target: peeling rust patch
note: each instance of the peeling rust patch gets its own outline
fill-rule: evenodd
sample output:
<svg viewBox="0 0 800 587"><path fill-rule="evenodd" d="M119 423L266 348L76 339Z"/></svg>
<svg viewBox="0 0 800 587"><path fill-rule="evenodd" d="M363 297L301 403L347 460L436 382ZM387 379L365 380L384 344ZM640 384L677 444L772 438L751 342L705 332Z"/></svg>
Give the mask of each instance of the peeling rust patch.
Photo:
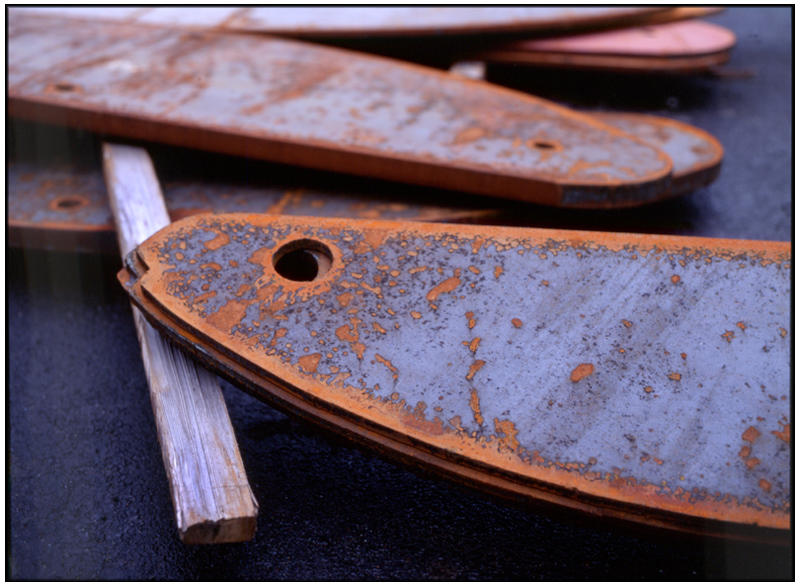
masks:
<svg viewBox="0 0 800 587"><path fill-rule="evenodd" d="M582 363L573 369L570 375L570 380L574 383L578 382L592 374L594 371L594 365L590 363Z"/></svg>

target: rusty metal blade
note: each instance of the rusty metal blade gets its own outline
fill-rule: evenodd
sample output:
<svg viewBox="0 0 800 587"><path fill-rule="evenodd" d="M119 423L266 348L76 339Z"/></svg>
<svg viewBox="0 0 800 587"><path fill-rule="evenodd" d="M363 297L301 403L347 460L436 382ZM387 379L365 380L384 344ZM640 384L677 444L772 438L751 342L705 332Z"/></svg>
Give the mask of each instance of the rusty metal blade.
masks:
<svg viewBox="0 0 800 587"><path fill-rule="evenodd" d="M694 20L685 21L554 38L518 41L496 46L475 57L490 62L523 64L527 65L606 69L620 71L685 72L701 70L726 62L736 41L734 33L723 27L711 23Z"/></svg>
<svg viewBox="0 0 800 587"><path fill-rule="evenodd" d="M138 306L159 326L213 367L266 400L390 455L489 491L649 525L705 534L773 541L789 541L791 505L790 412L791 251L789 243L424 224L238 215L187 218L158 233L129 257L119 278Z"/></svg>
<svg viewBox="0 0 800 587"><path fill-rule="evenodd" d="M212 177L201 178L194 174L161 172L164 182L165 199L173 220L200 213L244 212L350 218L438 222L497 222L504 208L493 208L491 203L464 195L399 185L364 186L345 176L325 176L312 181L307 171L283 169L280 177L265 164L263 169L255 165L219 165L213 166L221 171ZM7 224L10 244L19 246L90 252L108 252L114 249L113 228L102 176L99 166L88 162L41 161L41 156L36 159L29 157L8 163ZM670 156L674 163L673 175L667 196L680 195L712 182L719 173L723 151L716 138L693 126L664 117L627 113L591 112L592 116L656 146ZM187 159L189 154L171 153L168 160ZM201 168L210 164L207 157L197 163ZM245 174L248 182L234 181Z"/></svg>
<svg viewBox="0 0 800 587"><path fill-rule="evenodd" d="M282 170L281 177L263 182L264 173L255 170L252 164L249 169L251 179L245 184L229 176L210 179L195 178L173 173L163 184L164 196L171 218L175 220L194 214L207 213L242 212L366 219L384 219L438 222L456 222L486 220L496 213L486 201L459 195L405 186L367 186L345 177L334 179L319 178L313 182L303 170ZM111 252L115 250L114 229L101 169L97 166L75 163L47 164L31 160L10 163L7 170L7 226L9 241L12 246L91 252Z"/></svg>
<svg viewBox="0 0 800 587"><path fill-rule="evenodd" d="M611 26L622 26L664 16L675 10L663 7L479 7L406 6L310 7L110 7L106 6L78 7L59 6L55 7L27 7L22 10L34 13L116 22L191 27L290 35L298 37L401 36L411 35L474 34L521 32L550 32Z"/></svg>
<svg viewBox="0 0 800 587"><path fill-rule="evenodd" d="M695 126L676 120L664 117L635 113L611 112L599 112L595 111L590 114L600 120L657 147L668 155L673 161L673 172L671 182L663 197L670 197L685 194L713 182L719 176L724 150L717 139L709 133Z"/></svg>
<svg viewBox="0 0 800 587"><path fill-rule="evenodd" d="M592 118L518 92L408 64L347 51L291 41L230 34L182 33L172 29L88 22L79 27L64 26L64 20L9 11L9 112L15 116L138 138L337 171L562 206L609 207L638 205L656 199L668 188L671 160L662 152Z"/></svg>

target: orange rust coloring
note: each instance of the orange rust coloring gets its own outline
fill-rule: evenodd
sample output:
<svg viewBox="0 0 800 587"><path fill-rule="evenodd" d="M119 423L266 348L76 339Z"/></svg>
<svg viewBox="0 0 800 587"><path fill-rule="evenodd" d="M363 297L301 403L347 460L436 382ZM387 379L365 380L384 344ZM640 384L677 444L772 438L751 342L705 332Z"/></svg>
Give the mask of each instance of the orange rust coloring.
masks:
<svg viewBox="0 0 800 587"><path fill-rule="evenodd" d="M745 463L748 469L752 469L758 465L759 465L761 461L757 458L753 457L746 460Z"/></svg>
<svg viewBox="0 0 800 587"><path fill-rule="evenodd" d="M772 431L770 432L784 442L788 444L790 443L791 435L791 425L787 423L783 425L783 430L778 430Z"/></svg>
<svg viewBox="0 0 800 587"><path fill-rule="evenodd" d="M430 302L434 302L441 294L448 293L456 289L461 282L460 278L461 270L457 268L453 271L453 276L440 283L428 292L426 299Z"/></svg>
<svg viewBox="0 0 800 587"><path fill-rule="evenodd" d="M731 343L731 340L735 337L735 333L729 330L724 332L721 336L723 338L729 343Z"/></svg>
<svg viewBox="0 0 800 587"><path fill-rule="evenodd" d="M298 359L298 364L305 372L312 373L316 371L319 362L321 358L321 353L314 353L307 355L303 356Z"/></svg>
<svg viewBox="0 0 800 587"><path fill-rule="evenodd" d="M523 324L521 320L518 318L513 318L511 321L514 327L517 328L521 328Z"/></svg>
<svg viewBox="0 0 800 587"><path fill-rule="evenodd" d="M229 236L224 233L220 233L216 235L216 236L209 240L204 242L205 247L210 250L215 250L229 243Z"/></svg>
<svg viewBox="0 0 800 587"><path fill-rule="evenodd" d="M495 417L494 424L496 433L498 436L498 441L501 447L509 450L515 453L519 447L519 442L517 439L518 430L511 420L500 420Z"/></svg>
<svg viewBox="0 0 800 587"><path fill-rule="evenodd" d="M570 376L570 380L575 383L580 381L594 372L594 365L590 363L583 363L575 367Z"/></svg>
<svg viewBox="0 0 800 587"><path fill-rule="evenodd" d="M469 405L473 412L474 417L476 422L479 426L482 425L484 420L480 408L480 404L478 395L477 390L473 388L471 392Z"/></svg>
<svg viewBox="0 0 800 587"><path fill-rule="evenodd" d="M472 380L477 372L485 365L485 361L481 360L475 360L470 367L468 373L465 377L468 381Z"/></svg>
<svg viewBox="0 0 800 587"><path fill-rule="evenodd" d="M747 442L752 444L761 434L755 427L751 426L743 433L742 432L741 438Z"/></svg>
<svg viewBox="0 0 800 587"><path fill-rule="evenodd" d="M676 381L680 381L681 379L681 374L676 372L672 372L667 375L667 377L671 380Z"/></svg>

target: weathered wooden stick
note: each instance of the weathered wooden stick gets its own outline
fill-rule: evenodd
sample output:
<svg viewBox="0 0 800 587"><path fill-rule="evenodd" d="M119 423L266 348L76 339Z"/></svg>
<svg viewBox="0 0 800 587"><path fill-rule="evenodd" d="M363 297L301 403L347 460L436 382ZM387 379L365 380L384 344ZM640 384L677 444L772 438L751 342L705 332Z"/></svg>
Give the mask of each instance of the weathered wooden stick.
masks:
<svg viewBox="0 0 800 587"><path fill-rule="evenodd" d="M138 309L133 308L134 319L143 357L158 434L181 539L187 543L214 543L246 541L254 537L258 506L249 485L221 390L215 376L199 366L160 336L144 318ZM156 175L148 154L141 148L105 143L103 147L104 171L122 257L170 221Z"/></svg>

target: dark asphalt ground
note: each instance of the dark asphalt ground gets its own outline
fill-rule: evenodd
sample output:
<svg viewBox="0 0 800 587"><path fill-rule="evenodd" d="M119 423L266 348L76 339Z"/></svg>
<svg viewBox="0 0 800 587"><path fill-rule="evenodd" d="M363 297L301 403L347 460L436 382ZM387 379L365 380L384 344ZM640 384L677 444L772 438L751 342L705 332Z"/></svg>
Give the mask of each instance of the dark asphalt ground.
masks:
<svg viewBox="0 0 800 587"><path fill-rule="evenodd" d="M204 579L313 580L384 579L408 580L465 579L786 579L794 577L793 550L632 530L500 503L441 481L428 479L346 445L280 413L225 383L224 390L250 481L260 505L257 538L248 544L186 547L178 539L128 302L115 280L117 257L7 249L7 308L6 557L8 579L200 580ZM685 198L632 211L576 214L529 205L516 210L521 222L538 225L774 240L792 239L792 14L790 8L733 8L711 20L734 30L740 38L725 76L669 78L553 74L516 68L489 72L492 78L577 107L638 111L671 116L704 128L719 138L727 152L718 182Z"/></svg>

